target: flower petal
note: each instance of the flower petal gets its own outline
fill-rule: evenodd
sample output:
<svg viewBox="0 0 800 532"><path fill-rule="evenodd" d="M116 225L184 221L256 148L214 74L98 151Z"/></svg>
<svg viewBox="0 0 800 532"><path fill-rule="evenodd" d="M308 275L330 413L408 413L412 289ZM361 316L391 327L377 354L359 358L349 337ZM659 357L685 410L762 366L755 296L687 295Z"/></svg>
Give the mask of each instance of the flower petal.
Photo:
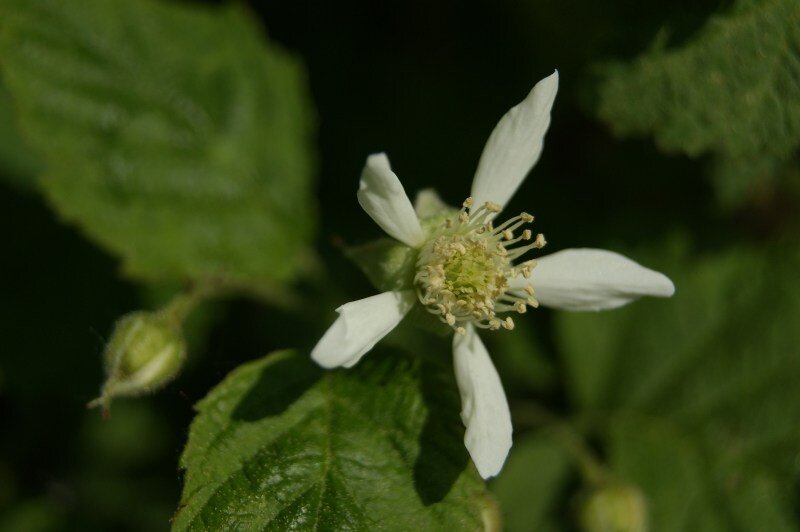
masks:
<svg viewBox="0 0 800 532"><path fill-rule="evenodd" d="M340 366L351 367L359 361L361 357L373 348L376 343L397 326L416 301L416 294L411 290L406 291L386 292L360 300L350 302L338 308L339 317L326 332L311 352L312 359L327 369Z"/></svg>
<svg viewBox="0 0 800 532"><path fill-rule="evenodd" d="M592 311L611 309L622 306L642 296L671 297L674 293L675 289L671 280L661 273L644 267L630 259L614 252L597 249L567 249L538 259L530 280L518 278L512 282L512 287L522 287L531 281L535 291L534 297L543 305L567 310Z"/></svg>
<svg viewBox="0 0 800 532"><path fill-rule="evenodd" d="M425 237L413 207L398 177L391 169L388 158L383 152L369 156L362 172L359 189L357 195L359 203L367 213L387 234L412 247L419 247L424 241Z"/></svg>
<svg viewBox="0 0 800 532"><path fill-rule="evenodd" d="M468 326L466 334L456 334L453 343L455 374L462 401L461 419L466 427L465 444L481 476L485 479L496 475L500 472L512 444L512 428L510 414L502 384L486 349L472 326Z"/></svg>
<svg viewBox="0 0 800 532"><path fill-rule="evenodd" d="M491 134L484 148L473 181L471 194L477 207L488 201L504 206L515 192L539 158L543 147L543 140L550 123L550 114L558 87L558 71L543 79L536 84L524 101L514 107L503 116Z"/></svg>

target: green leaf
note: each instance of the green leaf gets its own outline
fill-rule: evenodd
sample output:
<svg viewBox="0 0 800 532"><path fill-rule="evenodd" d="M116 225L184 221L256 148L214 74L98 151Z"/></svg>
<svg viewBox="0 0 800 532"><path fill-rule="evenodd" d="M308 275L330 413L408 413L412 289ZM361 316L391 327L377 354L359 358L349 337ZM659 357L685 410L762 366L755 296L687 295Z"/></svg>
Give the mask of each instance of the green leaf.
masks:
<svg viewBox="0 0 800 532"><path fill-rule="evenodd" d="M658 268L669 273L677 287L676 297L668 301L642 301L627 308L598 315L559 314L557 324L569 374L570 395L604 439L612 471L642 488L648 499L654 530L794 530L790 492L798 476L795 458L800 448L800 360L800 329L788 325L800 322L800 277L800 253L791 248L775 247L763 250L744 250L693 260L680 254Z"/></svg>
<svg viewBox="0 0 800 532"><path fill-rule="evenodd" d="M35 176L40 169L37 157L32 152L20 135L13 113L11 96L0 79L0 178L21 190L31 189L35 184Z"/></svg>
<svg viewBox="0 0 800 532"><path fill-rule="evenodd" d="M481 528L481 513L488 507L484 487L463 447L463 428L459 419L459 399L451 369L436 359L430 362L394 355L384 357L374 351L352 370L323 372L303 354L285 350L238 368L200 403L181 462L186 471L182 503L174 521L174 530L217 530L232 529L263 530L475 530Z"/></svg>
<svg viewBox="0 0 800 532"><path fill-rule="evenodd" d="M312 160L310 145L311 114L304 76L297 62L273 44L269 44L245 11L238 7L202 8L150 1L94 0L68 4L57 0L6 0L0 7L2 69L19 112L20 123L33 146L44 155L48 166L41 184L55 209L103 246L121 256L127 273L145 279L172 280L222 278L249 286L267 286L294 278L308 260L307 244L313 233L314 214L310 191Z"/></svg>
<svg viewBox="0 0 800 532"><path fill-rule="evenodd" d="M800 146L800 4L795 0L739 0L727 13L715 17L695 36L681 47L668 49L661 39L648 51L630 63L610 65L606 68L600 90L599 114L619 135L652 134L664 150L681 152L694 156L709 152L744 163L755 186L763 182L763 176L755 169L769 159L787 160ZM741 184L742 172L733 172L729 178L716 178L723 197L733 195Z"/></svg>

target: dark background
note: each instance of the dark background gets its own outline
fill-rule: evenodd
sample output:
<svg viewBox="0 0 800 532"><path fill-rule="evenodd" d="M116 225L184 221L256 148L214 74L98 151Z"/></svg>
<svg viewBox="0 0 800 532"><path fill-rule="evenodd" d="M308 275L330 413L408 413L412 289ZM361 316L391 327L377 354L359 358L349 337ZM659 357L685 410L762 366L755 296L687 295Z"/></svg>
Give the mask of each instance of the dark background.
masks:
<svg viewBox="0 0 800 532"><path fill-rule="evenodd" d="M537 229L547 235L551 251L574 246L633 247L691 231L694 246L712 250L735 239L761 239L775 231L766 212L753 207L734 213L719 211L703 172L705 161L660 153L650 140L618 140L593 115L597 68L607 60L631 58L644 50L662 28L669 28L669 43L681 43L713 13L730 5L723 1L641 2L628 1L444 2L268 2L252 7L272 39L297 54L306 64L318 120L318 197L321 210L318 247L343 302L373 292L365 278L343 258L335 244L340 237L356 244L381 233L356 203L357 179L367 154L385 150L409 193L433 186L448 203L459 204L466 196L483 144L502 113L523 99L534 83L558 68L561 82L542 158L509 207L509 212L526 209L537 215ZM0 530L164 530L179 500L181 475L176 466L196 401L237 365L277 348L315 341L320 328L246 299L220 303L196 316L190 361L179 379L154 397L118 401L108 422L83 406L96 395L103 378L100 355L115 318L134 309L150 307L166 289L144 289L119 277L117 260L85 240L75 228L63 225L41 199L17 178L0 185L0 241L3 247L0 316ZM550 318L543 310L535 325L546 331ZM559 408L560 390L542 398Z"/></svg>

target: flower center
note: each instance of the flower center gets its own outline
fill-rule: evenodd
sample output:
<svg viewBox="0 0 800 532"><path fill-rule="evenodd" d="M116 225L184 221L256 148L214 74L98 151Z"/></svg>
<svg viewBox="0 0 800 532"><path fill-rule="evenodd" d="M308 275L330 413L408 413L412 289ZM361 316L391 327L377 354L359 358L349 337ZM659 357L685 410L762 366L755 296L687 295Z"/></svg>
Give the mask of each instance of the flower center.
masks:
<svg viewBox="0 0 800 532"><path fill-rule="evenodd" d="M466 199L460 212L455 217L447 219L428 239L420 251L414 280L420 301L426 308L459 333L465 333L464 324L471 323L479 327L495 330L502 328L513 329L514 323L511 317L499 318L498 314L509 312L525 313L527 306L538 307L531 283L524 287L525 297L509 291L509 281L521 274L528 280L535 265L533 259L516 266L512 262L531 249L545 246L544 236L538 233L532 242L514 247L517 243L532 241L532 231L526 228L515 236L515 231L525 224L533 222L534 217L524 212L495 228L489 215L500 212L500 206L488 201L470 214L473 198Z"/></svg>

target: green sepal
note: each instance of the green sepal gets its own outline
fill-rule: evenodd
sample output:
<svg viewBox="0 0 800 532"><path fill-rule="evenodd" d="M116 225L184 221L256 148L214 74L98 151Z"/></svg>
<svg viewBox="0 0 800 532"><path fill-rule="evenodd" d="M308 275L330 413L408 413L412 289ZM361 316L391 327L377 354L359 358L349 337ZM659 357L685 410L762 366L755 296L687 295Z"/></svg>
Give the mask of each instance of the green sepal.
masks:
<svg viewBox="0 0 800 532"><path fill-rule="evenodd" d="M418 254L417 250L390 238L384 238L361 245L345 249L345 255L358 265L375 287L382 291L408 290L413 288L413 278Z"/></svg>

